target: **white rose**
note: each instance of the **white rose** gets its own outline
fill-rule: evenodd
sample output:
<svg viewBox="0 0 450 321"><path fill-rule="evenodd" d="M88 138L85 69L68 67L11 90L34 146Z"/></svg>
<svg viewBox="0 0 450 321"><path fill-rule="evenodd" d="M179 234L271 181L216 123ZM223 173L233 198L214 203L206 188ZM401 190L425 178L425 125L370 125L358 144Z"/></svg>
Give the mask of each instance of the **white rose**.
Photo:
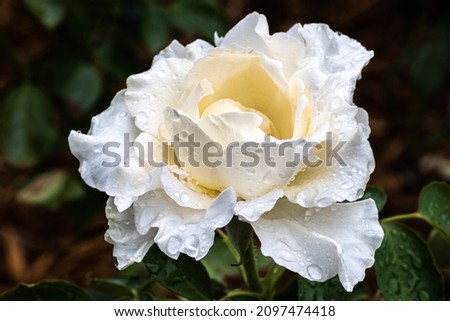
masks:
<svg viewBox="0 0 450 321"><path fill-rule="evenodd" d="M356 81L373 54L356 41L333 31L326 24L295 25L285 33L269 34L266 17L252 12L221 38L216 37L215 46L200 40L184 46L175 41L154 58L152 66L148 71L129 77L126 90L119 92L107 110L92 119L91 129L87 135L72 131L69 137L70 150L80 161L80 173L87 184L107 193L110 197L106 209L109 227L104 238L114 245L114 253L120 269L140 261L154 243L171 258L177 259L182 252L198 260L206 255L213 242L215 229L225 226L235 214L251 224L261 243L262 253L273 258L277 263L311 280L324 281L336 275L348 292L364 278L365 270L374 263L374 252L380 245L383 237L374 200L354 201L361 197L374 166L373 154L368 141L369 131L367 113L353 104L352 97ZM192 148L176 148L176 140L197 144ZM339 159L328 159L330 147L338 149ZM172 142L168 153L162 152L164 142ZM311 162L320 160L320 166L307 166ZM210 157L220 147L224 153ZM292 162L296 155L301 155L301 162ZM268 136L272 147L264 149ZM137 144L131 150L127 139ZM164 162L165 166L156 166L154 162Z"/></svg>

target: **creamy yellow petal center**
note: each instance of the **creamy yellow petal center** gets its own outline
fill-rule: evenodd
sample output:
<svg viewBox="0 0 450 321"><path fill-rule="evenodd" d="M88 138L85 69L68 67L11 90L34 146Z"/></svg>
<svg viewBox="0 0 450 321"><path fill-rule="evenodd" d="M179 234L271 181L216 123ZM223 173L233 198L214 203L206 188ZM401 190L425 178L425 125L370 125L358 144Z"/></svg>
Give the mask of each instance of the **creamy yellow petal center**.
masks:
<svg viewBox="0 0 450 321"><path fill-rule="evenodd" d="M206 108L202 114L202 118L210 115L214 115L218 116L221 114L229 112L250 112L255 114L261 117L262 121L259 127L263 132L267 134L275 137L279 137L279 133L271 120L264 114L257 110L250 108L244 106L238 102L231 99L221 99L216 101Z"/></svg>
<svg viewBox="0 0 450 321"><path fill-rule="evenodd" d="M204 79L208 80L213 88L213 93L202 98L199 103L199 115L202 116L208 109L210 113L217 113L223 110L235 110L254 111L264 119L261 129L275 137L282 139L292 138L294 123L294 107L285 88L276 80L276 76L265 67L263 58L252 54L224 52L206 56L195 64L191 75L194 82L198 82ZM218 101L220 105L212 105Z"/></svg>

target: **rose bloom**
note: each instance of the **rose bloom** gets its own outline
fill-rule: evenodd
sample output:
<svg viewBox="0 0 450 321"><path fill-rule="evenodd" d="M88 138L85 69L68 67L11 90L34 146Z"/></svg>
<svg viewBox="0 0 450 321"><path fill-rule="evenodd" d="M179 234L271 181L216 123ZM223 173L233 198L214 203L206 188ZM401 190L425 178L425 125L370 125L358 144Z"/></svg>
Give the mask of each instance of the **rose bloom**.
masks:
<svg viewBox="0 0 450 321"><path fill-rule="evenodd" d="M199 39L185 46L175 40L155 57L149 70L128 78L126 89L117 93L109 108L93 118L88 135L73 130L68 138L71 151L80 161L79 172L88 185L110 195L106 208L109 227L104 238L115 246L113 251L119 270L142 260L149 248L155 244L168 256L176 260L181 252L199 261L205 256L213 243L216 228L224 227L235 215L252 226L261 243L261 252L279 264L310 280L325 281L337 275L347 292L364 278L366 268L373 266L375 250L380 246L383 235L374 201L370 199L355 201L361 198L374 167L374 157L368 141L369 130L367 113L352 103L353 91L362 69L373 55L358 42L332 30L325 24L295 25L287 31L269 35L266 17L252 12L221 38L216 36L215 46ZM332 141L339 157L329 159L328 141ZM185 148L175 148L182 143ZM270 141L270 148L263 148Z"/></svg>

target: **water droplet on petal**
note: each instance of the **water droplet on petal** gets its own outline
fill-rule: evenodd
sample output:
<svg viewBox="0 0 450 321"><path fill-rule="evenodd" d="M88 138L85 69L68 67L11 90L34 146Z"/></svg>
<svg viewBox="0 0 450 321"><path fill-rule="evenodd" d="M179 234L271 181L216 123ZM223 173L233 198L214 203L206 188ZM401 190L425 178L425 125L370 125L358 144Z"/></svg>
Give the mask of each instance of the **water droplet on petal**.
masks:
<svg viewBox="0 0 450 321"><path fill-rule="evenodd" d="M180 250L182 243L181 238L178 236L172 236L169 240L167 246L167 251L170 253L168 254L175 255Z"/></svg>
<svg viewBox="0 0 450 321"><path fill-rule="evenodd" d="M254 175L256 172L255 168L247 168L245 171L246 173L250 175Z"/></svg>
<svg viewBox="0 0 450 321"><path fill-rule="evenodd" d="M119 117L123 118L127 116L127 113L123 111L119 113Z"/></svg>
<svg viewBox="0 0 450 321"><path fill-rule="evenodd" d="M346 181L342 183L341 183L340 187L343 189L349 189L353 187L355 185L353 181L352 180L348 180Z"/></svg>
<svg viewBox="0 0 450 321"><path fill-rule="evenodd" d="M148 119L148 117L146 113L144 112L138 112L136 116L136 121L141 124L147 123Z"/></svg>
<svg viewBox="0 0 450 321"><path fill-rule="evenodd" d="M327 207L334 203L334 200L332 198L328 197L326 197L319 199L317 202L317 206L322 207Z"/></svg>
<svg viewBox="0 0 450 321"><path fill-rule="evenodd" d="M274 182L276 178L277 173L274 171L270 171L266 173L263 178L263 183L268 185L274 183Z"/></svg>
<svg viewBox="0 0 450 321"><path fill-rule="evenodd" d="M197 235L192 235L188 237L185 243L185 247L186 253L187 254L192 257L195 257L197 254L199 250L199 239Z"/></svg>
<svg viewBox="0 0 450 321"><path fill-rule="evenodd" d="M184 192L180 194L180 202L184 204L188 202L189 200L190 199L188 194Z"/></svg>
<svg viewBox="0 0 450 321"><path fill-rule="evenodd" d="M361 198L364 194L364 190L362 189L358 189L356 193L356 197L357 199Z"/></svg>
<svg viewBox="0 0 450 321"><path fill-rule="evenodd" d="M323 276L323 272L321 268L317 265L316 264L312 264L307 267L307 271L310 278L314 280L318 280L322 279Z"/></svg>
<svg viewBox="0 0 450 321"><path fill-rule="evenodd" d="M188 132L186 131L181 131L179 134L179 138L184 141L184 139L185 141L187 137L188 139Z"/></svg>
<svg viewBox="0 0 450 321"><path fill-rule="evenodd" d="M297 257L291 252L286 250L278 250L277 249L276 254L277 259L284 260L282 261L289 262L293 262L297 261Z"/></svg>
<svg viewBox="0 0 450 321"><path fill-rule="evenodd" d="M181 118L179 114L176 110L172 110L171 113L172 120L175 122L180 122L181 120Z"/></svg>

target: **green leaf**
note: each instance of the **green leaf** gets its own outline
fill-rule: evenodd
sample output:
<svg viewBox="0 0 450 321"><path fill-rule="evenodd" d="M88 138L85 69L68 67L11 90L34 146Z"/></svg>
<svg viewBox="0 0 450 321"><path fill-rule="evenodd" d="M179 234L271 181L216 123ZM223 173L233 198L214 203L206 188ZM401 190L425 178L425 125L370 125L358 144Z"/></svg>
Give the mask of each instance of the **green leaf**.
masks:
<svg viewBox="0 0 450 321"><path fill-rule="evenodd" d="M368 299L367 294L365 293L364 286L360 283L354 287L353 292L347 292L342 286L340 281L337 276L323 283L311 281L301 277L298 278L298 300L305 301L344 301Z"/></svg>
<svg viewBox="0 0 450 321"><path fill-rule="evenodd" d="M76 66L66 77L61 85L59 92L64 98L75 104L84 111L89 111L98 99L102 89L102 79L100 74L95 67L87 63L83 63Z"/></svg>
<svg viewBox="0 0 450 321"><path fill-rule="evenodd" d="M35 300L44 301L82 301L91 299L87 293L82 289L75 285L65 281L55 280L49 280L34 284L29 285L21 284L10 290L0 295L0 300L9 301L37 301Z"/></svg>
<svg viewBox="0 0 450 321"><path fill-rule="evenodd" d="M450 238L450 187L447 183L441 182L433 182L423 189L419 198L419 206L418 211L436 228L442 231Z"/></svg>
<svg viewBox="0 0 450 321"><path fill-rule="evenodd" d="M428 248L423 240L414 232L400 225L393 223L384 223L383 225L385 236L381 247L377 250L375 258L375 267L377 282L380 290L385 300L443 300L443 281L441 276L434 265L433 260Z"/></svg>
<svg viewBox="0 0 450 321"><path fill-rule="evenodd" d="M253 230L250 224L240 221L238 217L234 216L230 223L225 227L227 233L233 245L239 253L240 257L240 262L237 262L238 265L242 264L246 252L248 248L252 243L253 234Z"/></svg>
<svg viewBox="0 0 450 321"><path fill-rule="evenodd" d="M145 43L151 52L156 52L160 51L163 47L167 46L170 39L170 27L168 23L168 19L166 14L166 10L160 6L156 4L150 3L144 7L144 9L141 21L140 26L141 33Z"/></svg>
<svg viewBox="0 0 450 321"><path fill-rule="evenodd" d="M363 200L365 199L372 198L375 202L379 213L382 210L386 203L387 199L385 192L380 188L375 186L367 186L367 187L363 196L361 199Z"/></svg>
<svg viewBox="0 0 450 321"><path fill-rule="evenodd" d="M60 204L64 201L72 200L80 198L84 195L84 189L80 183L69 175L67 172L58 169L47 172L40 175L34 179L26 186L18 192L17 198L20 202L31 205L39 205L52 208Z"/></svg>
<svg viewBox="0 0 450 321"><path fill-rule="evenodd" d="M211 300L213 296L212 291L212 284L209 276L204 266L199 262L183 254L182 253L176 261L168 257L154 245L148 252L144 259L144 263L150 272L155 278L159 282L173 292L190 300Z"/></svg>
<svg viewBox="0 0 450 321"><path fill-rule="evenodd" d="M21 166L30 166L38 162L40 158L47 154L55 141L57 137L56 129L51 118L51 106L44 92L38 88L31 85L23 85L11 91L4 100L0 120L1 124L0 129L3 140L3 151L8 161L13 164Z"/></svg>
<svg viewBox="0 0 450 321"><path fill-rule="evenodd" d="M435 229L433 229L430 234L428 238L427 242L434 257L437 265L444 268L446 267L450 267L450 243L449 239L445 237L442 233Z"/></svg>
<svg viewBox="0 0 450 321"><path fill-rule="evenodd" d="M148 290L148 279L143 277L138 277L121 277L108 279L90 278L88 281L88 286L92 295L93 299L98 300L151 300L152 296Z"/></svg>
<svg viewBox="0 0 450 321"><path fill-rule="evenodd" d="M53 28L60 24L64 17L65 13L65 1L59 0L25 0L26 5L40 20L43 25L48 28Z"/></svg>

